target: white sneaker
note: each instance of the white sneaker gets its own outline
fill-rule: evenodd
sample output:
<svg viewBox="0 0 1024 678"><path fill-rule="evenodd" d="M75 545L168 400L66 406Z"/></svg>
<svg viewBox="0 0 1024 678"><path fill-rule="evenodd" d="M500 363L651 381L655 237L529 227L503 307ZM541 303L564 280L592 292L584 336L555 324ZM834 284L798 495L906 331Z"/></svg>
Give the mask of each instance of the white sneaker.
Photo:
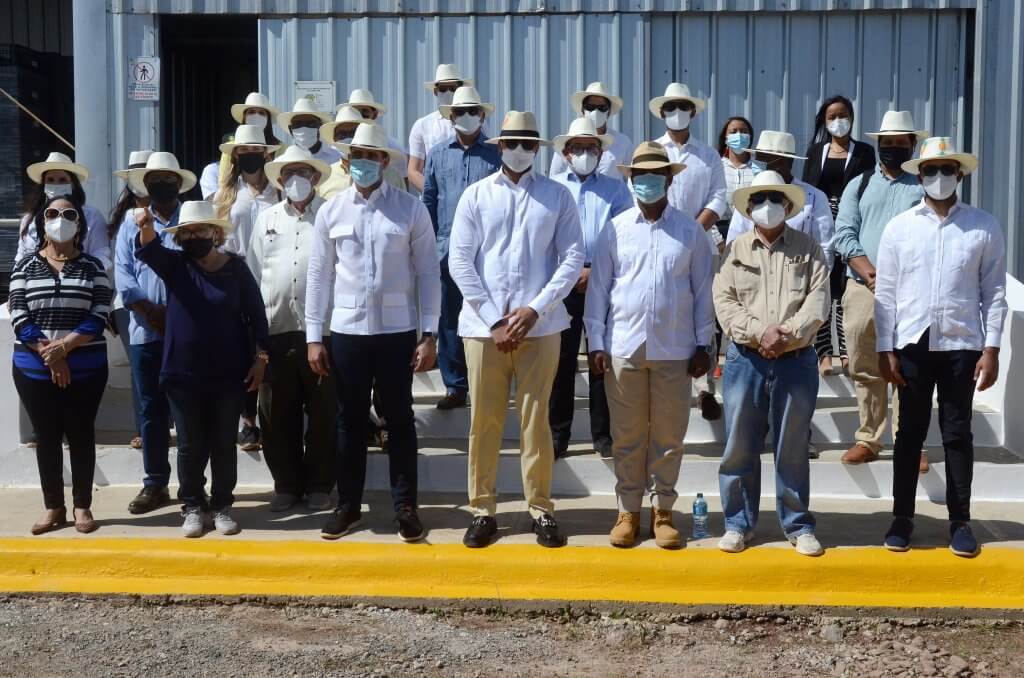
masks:
<svg viewBox="0 0 1024 678"><path fill-rule="evenodd" d="M232 535L237 534L240 530L239 524L231 517L229 509L224 508L214 514L213 520L216 531L223 535Z"/></svg>
<svg viewBox="0 0 1024 678"><path fill-rule="evenodd" d="M750 537L734 530L728 530L718 543L718 548L724 552L733 553L737 553L741 552L745 549Z"/></svg>
<svg viewBox="0 0 1024 678"><path fill-rule="evenodd" d="M307 496L306 501L308 509L312 511L322 511L332 508L331 494L319 492L313 492Z"/></svg>
<svg viewBox="0 0 1024 678"><path fill-rule="evenodd" d="M205 524L204 516L202 510L198 508L190 508L185 510L182 528L183 535L188 538L196 538L200 537L204 534Z"/></svg>
<svg viewBox="0 0 1024 678"><path fill-rule="evenodd" d="M824 553L824 549L813 533L805 533L800 535L795 539L790 539L791 544L795 547L796 551L802 555L811 556L819 556Z"/></svg>

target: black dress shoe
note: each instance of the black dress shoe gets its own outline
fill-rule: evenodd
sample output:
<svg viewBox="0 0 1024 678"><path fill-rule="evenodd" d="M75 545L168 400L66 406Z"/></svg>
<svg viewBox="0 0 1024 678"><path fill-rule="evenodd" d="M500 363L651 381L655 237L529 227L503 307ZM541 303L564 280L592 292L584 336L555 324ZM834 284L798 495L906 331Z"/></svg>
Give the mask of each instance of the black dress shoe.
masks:
<svg viewBox="0 0 1024 678"><path fill-rule="evenodd" d="M711 393L704 391L698 395L697 404L701 412L702 417L706 420L711 421L716 421L722 417L722 407Z"/></svg>
<svg viewBox="0 0 1024 678"><path fill-rule="evenodd" d="M396 514L395 521L398 526L398 533L401 539L406 542L415 542L423 539L425 535L425 531L415 508L407 506L401 506Z"/></svg>
<svg viewBox="0 0 1024 678"><path fill-rule="evenodd" d="M245 424L239 433L237 442L240 448L244 451L257 451L261 449L261 432L258 427Z"/></svg>
<svg viewBox="0 0 1024 678"><path fill-rule="evenodd" d="M613 458L613 447L612 440L608 439L603 439L595 442L595 449L602 459L609 460Z"/></svg>
<svg viewBox="0 0 1024 678"><path fill-rule="evenodd" d="M128 508L129 513L135 515L144 514L172 503L169 494L167 487L150 487L144 487L136 497L129 503Z"/></svg>
<svg viewBox="0 0 1024 678"><path fill-rule="evenodd" d="M474 519L464 535L463 541L464 545L470 548L480 548L489 546L497 532L497 527L496 518L489 516L479 516Z"/></svg>
<svg viewBox="0 0 1024 678"><path fill-rule="evenodd" d="M556 520L549 514L543 514L533 521L533 531L537 536L537 543L542 546L550 548L555 548L565 546L567 539L561 535Z"/></svg>
<svg viewBox="0 0 1024 678"><path fill-rule="evenodd" d="M436 408L439 410L450 410L465 407L467 404L467 394L448 393L436 403Z"/></svg>
<svg viewBox="0 0 1024 678"><path fill-rule="evenodd" d="M339 508L332 512L321 531L321 538L332 540L337 539L352 531L359 524L361 517L361 511L351 511Z"/></svg>

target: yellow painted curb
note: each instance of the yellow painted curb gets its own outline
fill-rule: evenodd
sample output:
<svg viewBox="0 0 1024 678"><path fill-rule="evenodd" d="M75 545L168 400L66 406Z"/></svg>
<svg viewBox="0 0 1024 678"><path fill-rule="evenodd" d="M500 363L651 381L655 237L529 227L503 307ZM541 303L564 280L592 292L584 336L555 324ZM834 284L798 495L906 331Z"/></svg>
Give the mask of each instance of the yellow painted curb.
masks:
<svg viewBox="0 0 1024 678"><path fill-rule="evenodd" d="M0 591L204 595L257 595L447 599L605 601L689 604L780 605L1024 609L1024 550L992 547L973 560L958 559L945 549L919 550L897 555L878 548L834 548L819 558L806 558L786 548L760 547L736 555L703 548L669 552L655 549L616 550L609 547L573 547L551 550L531 545L498 545L476 551L455 545L243 541L234 539L193 541L162 539L11 539L0 539Z"/></svg>

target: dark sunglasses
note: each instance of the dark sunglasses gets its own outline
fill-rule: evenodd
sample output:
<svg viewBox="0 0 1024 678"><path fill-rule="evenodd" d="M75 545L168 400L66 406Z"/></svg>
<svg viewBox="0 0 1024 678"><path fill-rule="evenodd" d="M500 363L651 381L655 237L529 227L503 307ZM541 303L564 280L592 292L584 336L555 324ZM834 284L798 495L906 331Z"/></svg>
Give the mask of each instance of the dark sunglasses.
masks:
<svg viewBox="0 0 1024 678"><path fill-rule="evenodd" d="M767 201L780 205L784 204L785 197L782 192L774 191L762 191L754 194L750 196L749 201L751 205L760 205Z"/></svg>
<svg viewBox="0 0 1024 678"><path fill-rule="evenodd" d="M43 216L47 220L51 220L59 218L62 218L72 222L77 222L79 218L78 210L71 208L59 209L50 207L44 210Z"/></svg>
<svg viewBox="0 0 1024 678"><path fill-rule="evenodd" d="M670 101L662 104L662 111L668 113L674 112L677 109L691 112L695 110L694 106L691 102L683 101Z"/></svg>
<svg viewBox="0 0 1024 678"><path fill-rule="evenodd" d="M928 165L921 167L920 172L923 177L933 177L940 173L948 177L956 175L959 170L959 166L954 164L945 164L941 165Z"/></svg>
<svg viewBox="0 0 1024 678"><path fill-rule="evenodd" d="M536 150L538 146L538 142L534 141L511 139L501 139L504 145L511 150L521 147L527 151L532 151Z"/></svg>
<svg viewBox="0 0 1024 678"><path fill-rule="evenodd" d="M438 84L435 86L438 92L454 93L458 88L462 86L461 81L456 83L448 84Z"/></svg>
<svg viewBox="0 0 1024 678"><path fill-rule="evenodd" d="M589 103L585 103L582 107L584 111L592 111L597 110L606 113L610 111L610 104L606 103L602 104Z"/></svg>
<svg viewBox="0 0 1024 678"><path fill-rule="evenodd" d="M466 114L473 116L479 116L483 111L482 107L478 106L468 106L466 107L453 107L452 112L457 116L461 115Z"/></svg>

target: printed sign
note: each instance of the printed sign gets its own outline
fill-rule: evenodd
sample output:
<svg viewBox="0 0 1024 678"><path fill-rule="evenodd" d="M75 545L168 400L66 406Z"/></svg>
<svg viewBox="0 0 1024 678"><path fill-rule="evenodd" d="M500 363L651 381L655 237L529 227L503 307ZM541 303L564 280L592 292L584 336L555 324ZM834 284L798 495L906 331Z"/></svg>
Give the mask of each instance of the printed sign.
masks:
<svg viewBox="0 0 1024 678"><path fill-rule="evenodd" d="M129 60L128 85L128 99L138 101L159 101L160 81L160 57L146 57L137 57Z"/></svg>
<svg viewBox="0 0 1024 678"><path fill-rule="evenodd" d="M315 108L319 111L327 113L333 113L335 105L335 81L295 81L293 89L293 102L303 98L309 98L313 103Z"/></svg>

